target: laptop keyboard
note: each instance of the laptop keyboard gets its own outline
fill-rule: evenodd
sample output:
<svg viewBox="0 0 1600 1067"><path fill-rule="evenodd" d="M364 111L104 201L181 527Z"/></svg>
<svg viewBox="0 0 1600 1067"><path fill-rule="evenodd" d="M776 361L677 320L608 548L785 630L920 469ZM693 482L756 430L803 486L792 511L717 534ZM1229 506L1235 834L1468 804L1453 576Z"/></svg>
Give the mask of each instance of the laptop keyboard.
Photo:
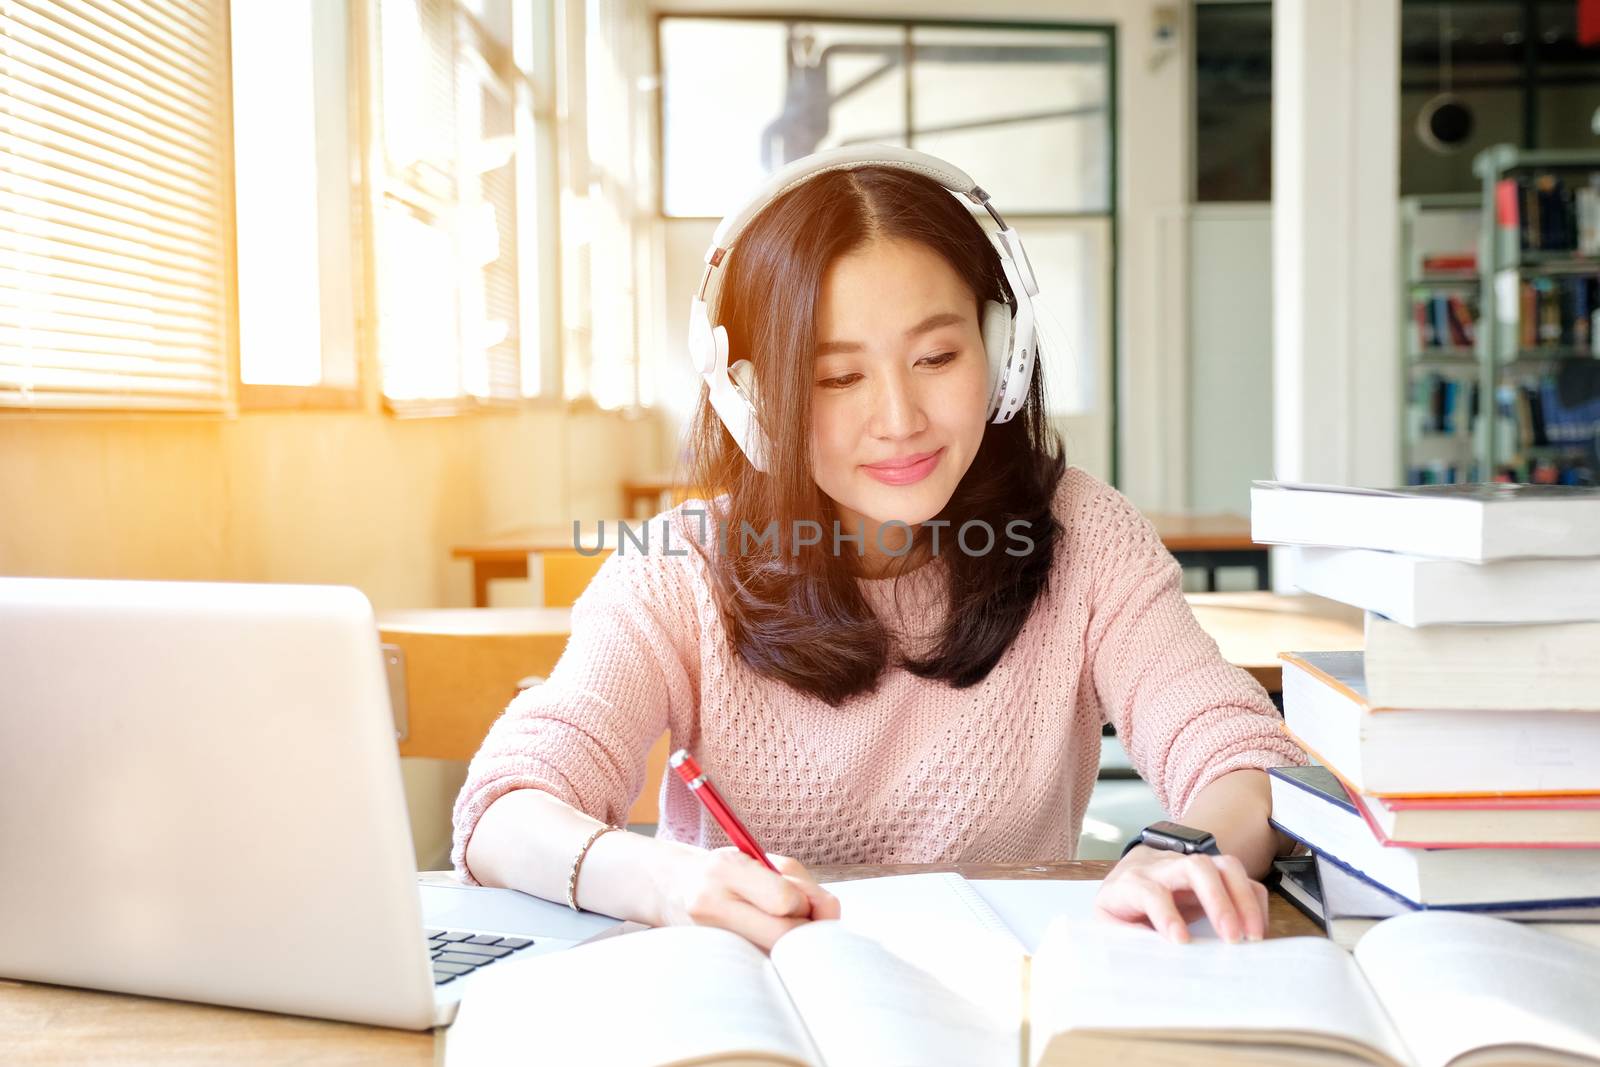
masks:
<svg viewBox="0 0 1600 1067"><path fill-rule="evenodd" d="M443 985L527 947L535 943L531 939L428 928L425 933L428 943L435 985Z"/></svg>

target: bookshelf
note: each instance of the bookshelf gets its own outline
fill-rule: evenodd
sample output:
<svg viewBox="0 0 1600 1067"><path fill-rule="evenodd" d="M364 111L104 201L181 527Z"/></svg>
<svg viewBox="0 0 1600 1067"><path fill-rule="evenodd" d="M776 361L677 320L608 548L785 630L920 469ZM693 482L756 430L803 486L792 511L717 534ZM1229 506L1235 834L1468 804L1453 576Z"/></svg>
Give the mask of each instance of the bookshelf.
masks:
<svg viewBox="0 0 1600 1067"><path fill-rule="evenodd" d="M1480 200L1478 365L1481 414L1476 429L1477 460L1490 479L1594 485L1600 466L1595 447L1600 428L1600 151L1522 150L1508 144L1485 149L1474 160L1474 172L1483 183Z"/></svg>
<svg viewBox="0 0 1600 1067"><path fill-rule="evenodd" d="M1400 319L1402 361L1400 371L1402 468L1407 485L1477 481L1482 473L1474 436L1478 420L1481 370L1476 346L1480 279L1477 249L1481 227L1481 197L1470 193L1403 197L1399 204L1403 286Z"/></svg>

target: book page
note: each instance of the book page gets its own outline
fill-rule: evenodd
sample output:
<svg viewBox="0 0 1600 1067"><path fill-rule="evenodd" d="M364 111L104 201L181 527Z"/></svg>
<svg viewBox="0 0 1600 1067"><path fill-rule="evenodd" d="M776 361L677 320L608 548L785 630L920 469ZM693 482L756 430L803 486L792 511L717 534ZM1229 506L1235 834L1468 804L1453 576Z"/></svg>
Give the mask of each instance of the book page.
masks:
<svg viewBox="0 0 1600 1067"><path fill-rule="evenodd" d="M737 934L708 927L667 927L621 936L547 955L501 961L474 978L446 1035L445 1064L459 1066L492 1063L606 1064L621 1067L659 1067L696 1063L767 1063L823 1067L773 968L762 952Z"/></svg>
<svg viewBox="0 0 1600 1067"><path fill-rule="evenodd" d="M915 943L900 939L894 948L841 922L812 922L787 933L773 948L772 963L828 1067L1017 1067L1022 1055L1020 1022L1024 956L986 933L924 927Z"/></svg>
<svg viewBox="0 0 1600 1067"><path fill-rule="evenodd" d="M1600 1059L1600 950L1488 916L1446 912L1421 912L1386 920L1364 936L1354 956L1412 1051L1418 1067L1441 1067L1471 1049L1504 1045L1529 1045Z"/></svg>
<svg viewBox="0 0 1600 1067"><path fill-rule="evenodd" d="M1095 900L1102 886L1102 880L1075 880L969 879L968 883L1000 917L1029 952L1037 951L1050 925L1059 918L1087 919L1093 917ZM1202 920L1190 929L1209 928Z"/></svg>
<svg viewBox="0 0 1600 1067"><path fill-rule="evenodd" d="M1409 1063L1407 1052L1360 971L1346 952L1324 938L1289 938L1231 945L1223 942L1174 944L1151 931L1092 921L1061 921L1052 926L1033 962L1031 1006L1035 1064L1052 1041L1074 1031L1226 1041L1230 1040L1368 1046L1375 1062Z"/></svg>
<svg viewBox="0 0 1600 1067"><path fill-rule="evenodd" d="M853 929L886 943L895 942L914 946L927 941L929 932L975 934L983 931L1021 954L1027 950L987 901L962 875L948 872L870 878L826 883L825 887L841 901L841 921Z"/></svg>

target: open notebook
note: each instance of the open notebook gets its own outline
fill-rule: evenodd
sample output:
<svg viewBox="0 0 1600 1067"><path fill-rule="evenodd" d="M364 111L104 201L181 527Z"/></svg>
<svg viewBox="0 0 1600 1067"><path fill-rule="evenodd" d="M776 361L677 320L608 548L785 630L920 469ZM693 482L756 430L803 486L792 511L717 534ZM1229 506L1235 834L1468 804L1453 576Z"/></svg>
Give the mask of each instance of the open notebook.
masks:
<svg viewBox="0 0 1600 1067"><path fill-rule="evenodd" d="M1244 945L1167 943L1151 933L1063 915L1032 955L977 890L954 876L924 875L870 888L835 887L844 903L845 921L807 924L781 939L769 958L734 934L710 928L679 927L645 931L558 954L503 963L485 974L467 996L446 1040L446 1064L597 1062L652 1067L777 1064L816 1067L1079 1065L1289 1063L1423 1067L1600 1063L1600 951L1482 916L1422 912L1387 921L1366 937L1354 957L1324 939L1299 938Z"/></svg>

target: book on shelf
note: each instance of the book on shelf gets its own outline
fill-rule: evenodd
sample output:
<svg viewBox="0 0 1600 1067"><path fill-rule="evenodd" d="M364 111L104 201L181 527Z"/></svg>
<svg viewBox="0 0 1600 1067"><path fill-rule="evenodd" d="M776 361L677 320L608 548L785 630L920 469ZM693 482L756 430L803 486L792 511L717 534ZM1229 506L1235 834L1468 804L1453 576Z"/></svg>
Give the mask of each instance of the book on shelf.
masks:
<svg viewBox="0 0 1600 1067"><path fill-rule="evenodd" d="M1269 772L1273 825L1318 853L1329 857L1416 906L1456 906L1530 907L1558 903L1574 907L1600 907L1600 849L1578 846L1554 848L1450 847L1412 847L1383 840L1362 808L1363 798L1348 793L1328 767L1278 768Z"/></svg>
<svg viewBox="0 0 1600 1067"><path fill-rule="evenodd" d="M1364 934L1386 919L1423 910L1325 856L1312 854L1278 859L1274 865L1271 887L1325 931L1332 941L1352 950ZM1546 933L1600 948L1600 907L1556 907L1480 909L1475 913L1523 924Z"/></svg>
<svg viewBox="0 0 1600 1067"><path fill-rule="evenodd" d="M1450 274L1475 275L1477 270L1477 255L1472 252L1446 253L1441 252L1423 254L1420 263L1423 274Z"/></svg>
<svg viewBox="0 0 1600 1067"><path fill-rule="evenodd" d="M1362 651L1282 653L1285 730L1321 763L1337 767L1341 777L1364 794L1382 796L1491 796L1495 795L1600 794L1600 714L1548 710L1500 711L1379 707L1367 697Z"/></svg>
<svg viewBox="0 0 1600 1067"><path fill-rule="evenodd" d="M1364 549L1296 547L1291 550L1294 581L1301 590L1358 607L1412 627L1452 623L1547 623L1600 620L1600 558L1518 559L1479 564Z"/></svg>
<svg viewBox="0 0 1600 1067"><path fill-rule="evenodd" d="M1520 281L1515 323L1518 348L1535 349L1542 347L1563 348L1593 354L1595 344L1599 343L1594 327L1600 279L1586 276L1542 276Z"/></svg>
<svg viewBox="0 0 1600 1067"><path fill-rule="evenodd" d="M1415 341L1417 348L1424 351L1435 348L1469 348L1475 343L1477 311L1458 294L1437 293L1413 300L1413 315L1417 328Z"/></svg>
<svg viewBox="0 0 1600 1067"><path fill-rule="evenodd" d="M1303 768L1283 768L1279 774L1297 787L1322 795L1335 806L1360 817L1380 844L1417 848L1600 848L1600 795L1392 797L1369 796L1353 790L1338 778L1337 770L1315 765Z"/></svg>
<svg viewBox="0 0 1600 1067"><path fill-rule="evenodd" d="M1365 618L1364 674L1367 697L1377 707L1500 711L1553 710L1600 713L1600 621L1515 624L1468 623L1411 627L1369 611Z"/></svg>
<svg viewBox="0 0 1600 1067"><path fill-rule="evenodd" d="M1579 255L1600 255L1600 224L1596 220L1600 207L1600 174L1590 173L1580 178L1546 172L1501 178L1496 184L1497 221L1501 228L1517 232L1517 246L1524 252L1573 252Z"/></svg>
<svg viewBox="0 0 1600 1067"><path fill-rule="evenodd" d="M1412 439L1420 445L1425 438L1451 437L1459 447L1470 448L1472 442L1469 435L1477 420L1479 388L1477 381L1463 380L1461 375L1475 373L1469 366L1449 373L1434 371L1413 376L1408 414Z"/></svg>
<svg viewBox="0 0 1600 1067"><path fill-rule="evenodd" d="M1600 556L1600 487L1485 484L1434 485L1381 489L1256 480L1251 489L1252 539L1264 543L1364 548L1475 562L1522 557Z"/></svg>
<svg viewBox="0 0 1600 1067"><path fill-rule="evenodd" d="M1371 1064L1395 1067L1526 1065L1531 1055L1564 1056L1563 1063L1600 1063L1600 951L1483 916L1426 911L1389 920L1368 933L1352 955L1325 938L1289 938L1244 944L1168 942L1151 931L1086 920L1058 920L1032 956L1019 952L1001 967L928 929L925 960L915 963L840 922L808 922L779 939L769 956L732 932L710 927L665 927L618 937L562 953L502 962L469 991L445 1040L445 1063L603 1063L625 1067L774 1064L795 1067L873 1067L893 1063L986 1067L1116 1064ZM974 972L991 976L986 989L970 980Z"/></svg>

